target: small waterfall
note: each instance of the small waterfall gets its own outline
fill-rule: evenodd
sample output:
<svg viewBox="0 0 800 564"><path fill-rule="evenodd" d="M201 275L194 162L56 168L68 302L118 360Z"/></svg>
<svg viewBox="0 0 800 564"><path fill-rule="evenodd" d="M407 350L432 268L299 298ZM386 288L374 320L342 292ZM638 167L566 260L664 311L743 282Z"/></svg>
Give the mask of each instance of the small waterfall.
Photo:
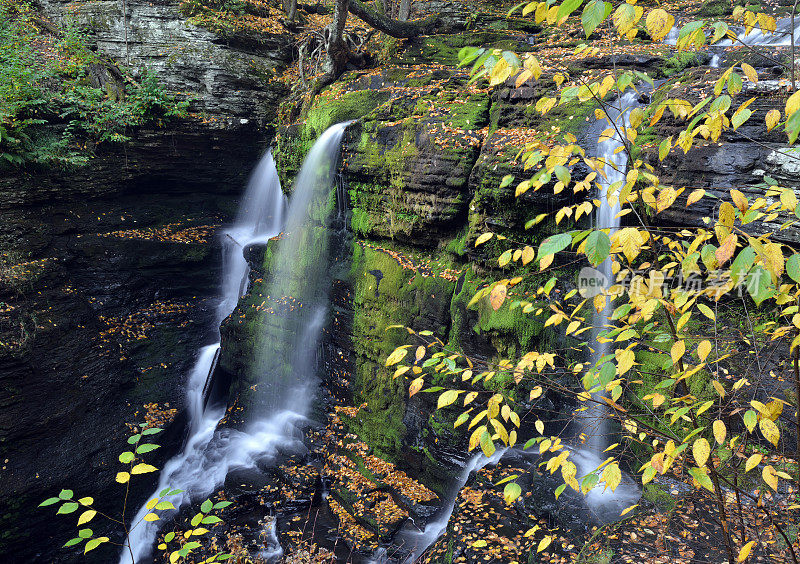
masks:
<svg viewBox="0 0 800 564"><path fill-rule="evenodd" d="M222 236L223 275L220 300L216 314L217 327L233 311L241 294L247 289L248 267L242 249L249 243L271 238L280 232L286 207L286 199L282 192L271 151L267 151L250 177L235 223ZM161 472L158 486L153 495L168 486L186 490L180 499L172 499L176 507L188 501L192 493L211 491L206 482L207 452L218 423L224 414L224 407L204 408L204 394L220 348L218 343L201 348L186 387L186 394L189 419L189 436L182 451L166 463ZM130 533L128 541L133 549L134 557L137 563L149 555L159 528L157 522L143 522ZM123 549L120 562L126 564L131 562L130 553ZM140 521L148 511L143 505L132 522Z"/></svg>
<svg viewBox="0 0 800 564"><path fill-rule="evenodd" d="M712 47L728 47L745 44L750 46L767 45L777 47L785 47L791 45L793 34L795 45L800 45L800 17L795 18L796 27L792 31L791 17L784 17L777 20L776 32L764 32L757 26L746 35L744 26L735 26L730 29L737 34L736 40L726 38L714 43ZM680 32L680 27L674 26L663 41L666 45L676 45Z"/></svg>
<svg viewBox="0 0 800 564"><path fill-rule="evenodd" d="M270 463L282 450L303 448L299 430L314 395L312 387L316 347L326 316L327 229L319 229L324 206L320 204L332 191L341 137L347 124L339 124L328 129L313 146L296 180L294 193L287 209L272 156L269 152L257 166L250 180L234 225L224 233L222 294L217 317L220 323L232 312L247 286L248 266L242 251L248 244L267 241L279 234L285 222L285 234L279 242L271 275L270 296L290 297L289 290L296 290L300 298L299 307L276 308L270 318L283 330L276 333L265 330L261 343L279 344L279 366L265 361L271 349L260 346L255 352L261 388L269 390L269 401L261 403L259 416L249 423L246 431L216 428L225 412L225 406L204 406L203 392L221 343L202 348L187 385L190 422L190 435L182 452L165 464L153 497L166 486L184 490L183 494L169 498L176 507L211 494L224 480L231 469L255 467L257 463ZM148 511L143 505L132 522L139 523L129 536L135 562L148 561L162 521L146 522L141 520ZM131 564L131 556L124 546L119 564ZM315 253L305 252L313 242ZM282 338L281 344L274 341L276 334ZM313 241L308 238L309 232L316 235Z"/></svg>
<svg viewBox="0 0 800 564"><path fill-rule="evenodd" d="M420 556L443 535L454 510L458 495L468 480L472 472L476 472L485 467L497 464L508 449L497 449L494 454L488 458L481 453L474 456L465 464L451 487L444 502L433 519L426 524L424 530L418 531L400 531L394 541L394 544L410 550L411 554L405 562L412 563ZM388 560L385 554L378 554L372 562L379 564Z"/></svg>
<svg viewBox="0 0 800 564"><path fill-rule="evenodd" d="M595 214L596 229L608 229L611 235L620 227L619 213L622 207L618 200L612 197L613 203L608 203L608 192L617 193L626 179L628 152L618 149L623 146L619 133L615 132L614 136L598 144L597 157L603 159L605 178L599 175L598 180L601 189L600 198L601 203ZM601 403L589 402L585 410L580 413L580 427L585 436L585 445L588 450L598 456L608 445L608 420L605 406ZM607 329L608 319L613 311L612 301L607 298L604 309L600 312L594 312L592 338L593 349L590 360L590 366L599 368L601 361L606 355L613 354L610 344L599 338ZM620 97L617 107L608 114L608 126L613 122L620 129L627 125L627 117L631 109L637 105L638 92L632 89ZM609 284L613 281L613 274L611 270L611 261L607 259L598 266L600 278ZM604 394L600 391L594 394L594 398L602 403Z"/></svg>

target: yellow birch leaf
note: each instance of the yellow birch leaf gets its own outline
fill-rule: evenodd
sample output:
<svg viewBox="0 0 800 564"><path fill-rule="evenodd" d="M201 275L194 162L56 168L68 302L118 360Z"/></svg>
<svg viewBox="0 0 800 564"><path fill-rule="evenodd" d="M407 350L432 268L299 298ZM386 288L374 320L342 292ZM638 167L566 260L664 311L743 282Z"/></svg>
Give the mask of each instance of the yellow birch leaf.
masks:
<svg viewBox="0 0 800 564"><path fill-rule="evenodd" d="M697 351L698 358L702 361L705 361L709 354L712 349L712 343L708 340L703 340L698 344Z"/></svg>
<svg viewBox="0 0 800 564"><path fill-rule="evenodd" d="M759 428L763 436L771 443L775 446L777 446L780 436L780 432L776 424L771 420L763 416L759 421Z"/></svg>
<svg viewBox="0 0 800 564"><path fill-rule="evenodd" d="M778 487L778 478L776 474L775 470L772 465L767 465L762 471L762 477L764 480L773 490L777 491Z"/></svg>
<svg viewBox="0 0 800 564"><path fill-rule="evenodd" d="M98 513L94 510L87 510L81 514L78 520L78 526L82 525L92 520L94 516Z"/></svg>
<svg viewBox="0 0 800 564"><path fill-rule="evenodd" d="M745 465L745 472L749 472L760 464L763 458L763 455L759 453L755 453L748 458Z"/></svg>
<svg viewBox="0 0 800 564"><path fill-rule="evenodd" d="M705 189L696 189L691 192L687 198L687 201L686 205L687 207L692 204L700 200L705 194Z"/></svg>
<svg viewBox="0 0 800 564"><path fill-rule="evenodd" d="M672 345L670 354L673 362L675 365L682 358L685 352L685 341L681 340L676 342Z"/></svg>
<svg viewBox="0 0 800 564"><path fill-rule="evenodd" d="M765 119L768 131L770 131L775 128L778 124L780 120L781 116L781 112L777 109L773 109L766 113Z"/></svg>
<svg viewBox="0 0 800 564"><path fill-rule="evenodd" d="M409 397L414 395L420 390L424 383L423 377L419 377L411 382L409 389Z"/></svg>
<svg viewBox="0 0 800 564"><path fill-rule="evenodd" d="M740 191L733 188L730 192L733 201L737 208L743 213L749 209L749 205L744 194Z"/></svg>
<svg viewBox="0 0 800 564"><path fill-rule="evenodd" d="M498 284L493 287L490 296L490 303L493 310L497 311L501 307L505 300L507 295L507 286L504 284Z"/></svg>
<svg viewBox="0 0 800 564"><path fill-rule="evenodd" d="M710 446L708 442L705 438L698 438L694 443L692 448L694 457L697 463L698 467L704 467L707 461L710 454Z"/></svg>
<svg viewBox="0 0 800 564"><path fill-rule="evenodd" d="M475 244L476 247L486 242L493 237L494 233L483 233L476 239Z"/></svg>
<svg viewBox="0 0 800 564"><path fill-rule="evenodd" d="M723 444L725 440L727 432L725 424L720 420L715 420L712 426L713 430L714 437L718 444Z"/></svg>
<svg viewBox="0 0 800 564"><path fill-rule="evenodd" d="M738 562L742 562L746 560L750 554L752 548L755 544L755 541L750 541L741 548L737 557Z"/></svg>
<svg viewBox="0 0 800 564"><path fill-rule="evenodd" d="M745 75L751 82L756 83L758 82L758 75L755 69L750 65L746 63L742 62L741 67Z"/></svg>

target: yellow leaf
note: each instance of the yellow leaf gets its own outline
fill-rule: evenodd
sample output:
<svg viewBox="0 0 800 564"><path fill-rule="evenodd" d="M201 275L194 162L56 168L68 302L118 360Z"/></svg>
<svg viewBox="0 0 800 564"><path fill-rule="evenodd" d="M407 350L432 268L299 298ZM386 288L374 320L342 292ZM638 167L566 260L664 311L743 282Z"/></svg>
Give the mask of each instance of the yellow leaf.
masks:
<svg viewBox="0 0 800 564"><path fill-rule="evenodd" d="M685 341L681 340L676 342L672 345L670 354L673 362L675 365L682 358L685 352Z"/></svg>
<svg viewBox="0 0 800 564"><path fill-rule="evenodd" d="M409 389L409 397L411 397L417 393L422 387L424 385L424 381L423 377L419 377L411 382Z"/></svg>
<svg viewBox="0 0 800 564"><path fill-rule="evenodd" d="M78 520L78 526L82 525L92 520L94 516L98 513L94 510L87 510L81 514Z"/></svg>
<svg viewBox="0 0 800 564"><path fill-rule="evenodd" d="M492 238L494 234L492 233L483 233L476 239L475 244L476 247L486 242Z"/></svg>
<svg viewBox="0 0 800 564"><path fill-rule="evenodd" d="M538 419L535 423L535 427L537 431L540 435L543 434L544 430L544 425L542 421Z"/></svg>
<svg viewBox="0 0 800 564"><path fill-rule="evenodd" d="M762 471L762 477L764 480L773 490L777 491L778 487L778 478L776 474L775 470L772 465L767 465Z"/></svg>
<svg viewBox="0 0 800 564"><path fill-rule="evenodd" d="M522 265L526 265L530 262L535 258L535 250L530 246L526 246L522 252Z"/></svg>
<svg viewBox="0 0 800 564"><path fill-rule="evenodd" d="M727 202L723 202L720 207L719 212L719 223L726 227L730 228L734 225L735 219L735 208L731 203Z"/></svg>
<svg viewBox="0 0 800 564"><path fill-rule="evenodd" d="M720 420L715 420L712 426L713 430L714 437L718 444L723 444L725 440L727 432L725 424Z"/></svg>
<svg viewBox="0 0 800 564"><path fill-rule="evenodd" d="M780 432L776 424L771 420L763 416L759 421L759 428L763 436L771 443L775 446L777 446L780 436Z"/></svg>
<svg viewBox="0 0 800 564"><path fill-rule="evenodd" d="M694 443L692 448L694 457L697 463L698 467L704 467L707 461L710 454L710 446L708 442L705 438L698 438Z"/></svg>
<svg viewBox="0 0 800 564"><path fill-rule="evenodd" d="M705 194L705 189L696 189L691 192L687 198L687 201L686 205L687 207L692 204L700 200Z"/></svg>
<svg viewBox="0 0 800 564"><path fill-rule="evenodd" d="M150 522L159 520L159 516L157 514L153 513L149 513L144 516L144 520Z"/></svg>
<svg viewBox="0 0 800 564"><path fill-rule="evenodd" d="M621 376L630 370L634 364L635 360L635 355L633 351L628 349L624 350L619 350L619 349L615 351L615 355L617 359L617 374Z"/></svg>
<svg viewBox="0 0 800 564"><path fill-rule="evenodd" d="M785 110L785 115L787 119L799 109L800 109L800 90L791 95L788 99L786 103Z"/></svg>
<svg viewBox="0 0 800 564"><path fill-rule="evenodd" d="M743 213L749 209L749 205L744 195L741 191L734 189L733 188L730 192L733 201L737 208Z"/></svg>
<svg viewBox="0 0 800 564"><path fill-rule="evenodd" d="M750 541L742 547L737 557L738 562L742 562L747 559L750 553L752 548L755 544L755 541Z"/></svg>
<svg viewBox="0 0 800 564"><path fill-rule="evenodd" d="M127 472L118 472L115 478L116 481L123 484L128 482L130 478L130 474Z"/></svg>
<svg viewBox="0 0 800 564"><path fill-rule="evenodd" d="M664 10L659 8L651 11L648 15L645 21L647 30L654 42L660 41L667 35L674 25L675 19L673 16Z"/></svg>
<svg viewBox="0 0 800 564"><path fill-rule="evenodd" d="M387 359L385 364L387 367L396 364L406 356L407 352L407 347L399 347L392 352Z"/></svg>
<svg viewBox="0 0 800 564"><path fill-rule="evenodd" d="M770 131L775 127L776 127L780 120L781 116L781 112L777 109L773 109L766 113L765 119L768 131Z"/></svg>
<svg viewBox="0 0 800 564"><path fill-rule="evenodd" d="M748 472L759 465L763 458L761 453L755 453L748 458L745 465L745 472Z"/></svg>
<svg viewBox="0 0 800 564"><path fill-rule="evenodd" d="M465 397L464 402L464 406L466 406L470 403L478 396L478 392L469 392Z"/></svg>
<svg viewBox="0 0 800 564"><path fill-rule="evenodd" d="M725 239L720 247L715 252L715 257L717 260L719 266L723 265L726 262L732 257L736 249L738 238L737 234L731 233Z"/></svg>
<svg viewBox="0 0 800 564"><path fill-rule="evenodd" d="M550 536L545 536L539 543L537 547L537 553L541 552L547 548L551 543L552 541L552 537Z"/></svg>
<svg viewBox="0 0 800 564"><path fill-rule="evenodd" d="M507 286L504 284L498 284L493 287L490 296L490 303L493 310L497 311L501 307L505 300L507 295Z"/></svg>
<svg viewBox="0 0 800 564"><path fill-rule="evenodd" d="M709 354L712 349L712 343L708 340L703 340L698 344L697 351L698 356L701 361L705 361Z"/></svg>
<svg viewBox="0 0 800 564"><path fill-rule="evenodd" d="M741 67L745 75L751 82L756 83L758 82L758 75L755 69L750 65L746 63L742 62Z"/></svg>
<svg viewBox="0 0 800 564"><path fill-rule="evenodd" d="M725 392L724 388L721 384L721 383L715 380L713 382L712 380L712 385L715 389L720 397L723 398L725 397Z"/></svg>
<svg viewBox="0 0 800 564"><path fill-rule="evenodd" d="M481 548L487 546L487 542L486 541L481 539L474 542L470 545L474 548Z"/></svg>

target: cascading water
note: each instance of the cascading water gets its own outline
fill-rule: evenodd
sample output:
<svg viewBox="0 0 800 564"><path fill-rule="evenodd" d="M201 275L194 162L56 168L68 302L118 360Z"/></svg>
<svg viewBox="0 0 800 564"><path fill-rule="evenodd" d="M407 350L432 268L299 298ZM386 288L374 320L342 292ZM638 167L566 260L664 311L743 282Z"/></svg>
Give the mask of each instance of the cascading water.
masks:
<svg viewBox="0 0 800 564"><path fill-rule="evenodd" d="M282 192L271 151L268 151L260 161L250 178L234 224L222 234L223 275L220 301L215 315L217 327L234 309L242 292L247 288L248 268L242 249L249 243L271 238L280 232L286 208L286 199ZM200 482L204 481L202 473L207 461L207 450L219 421L224 413L224 407L215 406L205 409L204 394L220 346L219 342L201 348L186 387L187 408L189 417L189 437L181 453L166 463L161 473L156 494L167 486L187 490L181 498L171 500L177 506L187 501ZM141 521L148 509L143 506L132 522L140 524L132 529L128 539L134 560L138 562L149 554L158 529L158 524ZM131 552L126 548L122 552L121 563L131 563Z"/></svg>
<svg viewBox="0 0 800 564"><path fill-rule="evenodd" d="M333 187L341 137L347 124L339 124L328 129L313 146L294 184L295 188L287 209L271 154L267 154L259 164L250 181L234 226L224 234L224 278L218 316L220 322L230 315L247 285L248 267L242 252L247 244L267 241L280 233L285 218L285 233L278 243L274 259L269 293L276 301L263 334L253 353L258 393L258 410L250 412L251 420L245 431L216 428L225 412L225 406L204 405L203 390L214 363L220 343L202 349L187 386L190 420L190 435L182 452L164 465L156 493L168 487L184 490L183 494L169 498L176 507L208 495L222 483L230 470L255 467L257 463L268 463L282 451L303 448L299 425L303 422L313 397L315 346L325 322L328 278L324 273L327 269L328 230L321 226L320 220L325 214L323 210ZM144 505L132 522L137 524L131 532L120 559L120 564L147 561L159 529L159 521L145 523L142 519L148 511ZM316 245L313 253L303 252L312 241Z"/></svg>
<svg viewBox="0 0 800 564"><path fill-rule="evenodd" d="M433 519L427 523L422 531L400 531L394 541L395 544L411 552L406 561L408 563L415 562L445 531L455 506L459 493L468 480L472 472L476 472L484 467L497 464L508 449L498 449L489 459L481 453L472 457L463 467L456 480L451 486L446 498ZM379 563L386 562L389 558L385 555L378 555L373 562Z"/></svg>
<svg viewBox="0 0 800 564"><path fill-rule="evenodd" d="M600 189L600 202L595 215L595 228L608 230L611 235L620 227L621 204L614 195L625 182L628 156L625 150L620 133L626 127L629 113L637 104L639 94L634 88L620 96L615 106L607 112L609 116L598 123L604 130L607 126L615 129L613 135L598 144L597 157L603 161L603 174L597 178ZM578 423L584 440L582 447L574 450L570 458L578 468L579 477L593 472L603 461L602 453L609 444L610 431L604 392L600 389L592 394L592 400L579 414ZM622 510L634 503L639 496L639 489L631 480L626 480L614 491L598 486L587 495L586 501L595 518L602 522L614 520L619 517ZM594 311L590 367L596 367L599 374L604 358L614 353L610 343L603 335L609 328L609 319L613 312L613 302L608 296L601 312ZM614 282L611 260L606 259L598 267L599 272L597 276L606 288Z"/></svg>

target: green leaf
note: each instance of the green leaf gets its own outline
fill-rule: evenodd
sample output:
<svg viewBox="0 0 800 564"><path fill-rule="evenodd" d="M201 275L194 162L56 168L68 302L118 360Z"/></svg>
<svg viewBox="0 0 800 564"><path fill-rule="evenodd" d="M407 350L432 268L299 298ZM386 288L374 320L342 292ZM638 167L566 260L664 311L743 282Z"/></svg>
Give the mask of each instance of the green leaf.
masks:
<svg viewBox="0 0 800 564"><path fill-rule="evenodd" d="M211 515L202 519L201 523L204 524L213 524L217 523L222 522L222 519L216 516L212 515Z"/></svg>
<svg viewBox="0 0 800 564"><path fill-rule="evenodd" d="M562 494L565 489L567 485L568 484L562 484L556 488L554 492L556 500Z"/></svg>
<svg viewBox="0 0 800 564"><path fill-rule="evenodd" d="M60 500L69 500L73 498L74 494L72 490L66 489L62 489L58 496Z"/></svg>
<svg viewBox="0 0 800 564"><path fill-rule="evenodd" d="M126 464L132 462L135 458L135 456L133 452L127 451L122 453L121 453L118 458L121 463Z"/></svg>
<svg viewBox="0 0 800 564"><path fill-rule="evenodd" d="M159 492L158 497L163 497L167 495L170 490L170 488L168 487L163 489Z"/></svg>
<svg viewBox="0 0 800 564"><path fill-rule="evenodd" d="M800 254L797 253L790 256L785 265L786 272L791 279L800 284Z"/></svg>
<svg viewBox="0 0 800 564"><path fill-rule="evenodd" d="M797 111L790 116L787 120L785 124L785 130L788 136L790 143L794 143L800 133L800 111Z"/></svg>
<svg viewBox="0 0 800 564"><path fill-rule="evenodd" d="M518 499L521 494L521 487L517 483L513 482L506 483L503 493L503 497L506 503L506 504L510 505Z"/></svg>
<svg viewBox="0 0 800 564"><path fill-rule="evenodd" d="M161 510L174 509L175 509L175 506L169 501L162 501L157 504L156 503L155 509Z"/></svg>
<svg viewBox="0 0 800 564"><path fill-rule="evenodd" d="M164 540L166 542L171 542L175 537L175 532L170 532L165 535Z"/></svg>
<svg viewBox="0 0 800 564"><path fill-rule="evenodd" d="M216 509L223 509L231 505L233 503L229 501L221 501L214 504L213 508Z"/></svg>
<svg viewBox="0 0 800 564"><path fill-rule="evenodd" d="M100 537L98 538L92 539L88 541L85 548L84 553L87 553L92 550L96 548L101 544L105 542L108 542L109 538L107 537Z"/></svg>
<svg viewBox="0 0 800 564"><path fill-rule="evenodd" d="M63 546L64 547L70 547L80 543L84 541L86 539L78 537L70 540L66 542Z"/></svg>
<svg viewBox="0 0 800 564"><path fill-rule="evenodd" d="M93 531L92 530L88 528L84 528L84 529L79 530L78 535L79 537L84 539L89 538L93 535Z"/></svg>
<svg viewBox="0 0 800 564"><path fill-rule="evenodd" d="M712 492L714 491L713 484L708 474L702 471L700 468L693 467L689 469L689 472L700 485L705 488Z"/></svg>
<svg viewBox="0 0 800 564"><path fill-rule="evenodd" d="M141 434L136 434L128 438L128 443L131 444L135 444L139 442L141 438Z"/></svg>
<svg viewBox="0 0 800 564"><path fill-rule="evenodd" d="M540 259L545 256L557 253L568 247L572 241L572 237L570 233L563 233L554 235L547 238L539 245L538 258Z"/></svg>
<svg viewBox="0 0 800 564"><path fill-rule="evenodd" d="M139 445L136 449L136 453L139 454L143 454L154 450L160 447L158 446L160 445L149 443L144 443L146 444Z"/></svg>
<svg viewBox="0 0 800 564"><path fill-rule="evenodd" d="M72 502L65 503L58 509L57 514L67 514L75 512L79 507L78 503Z"/></svg>
<svg viewBox="0 0 800 564"><path fill-rule="evenodd" d="M581 483L581 490L585 495L595 487L599 480L599 476L595 473L591 473L584 477Z"/></svg>
<svg viewBox="0 0 800 564"><path fill-rule="evenodd" d="M587 239L585 245L585 253L590 262L593 266L597 266L608 257L610 250L611 244L609 236L603 231L598 230L591 233Z"/></svg>
<svg viewBox="0 0 800 564"><path fill-rule="evenodd" d="M204 513L208 513L213 507L213 502L210 500L205 500L201 505L201 511Z"/></svg>
<svg viewBox="0 0 800 564"><path fill-rule="evenodd" d="M203 513L198 513L192 518L191 523L190 521L192 527L195 527L200 524L200 523L204 516Z"/></svg>
<svg viewBox="0 0 800 564"><path fill-rule="evenodd" d="M201 545L198 541L193 541L186 544L185 547L186 548L190 550L193 550L200 547Z"/></svg>
<svg viewBox="0 0 800 564"><path fill-rule="evenodd" d="M504 176L501 182L499 187L502 189L508 186L512 183L514 179L514 175L507 175L505 176Z"/></svg>
<svg viewBox="0 0 800 564"><path fill-rule="evenodd" d="M740 251L731 266L731 278L734 284L738 284L740 280L745 279L746 281L747 274L754 263L756 257L756 253L752 247L748 246Z"/></svg>
<svg viewBox="0 0 800 564"><path fill-rule="evenodd" d="M759 305L773 294L772 283L771 277L768 271L760 265L756 265L751 271L746 280L747 290L757 305Z"/></svg>
<svg viewBox="0 0 800 564"><path fill-rule="evenodd" d="M59 502L61 499L57 497L51 497L42 502L39 506L40 507L48 506Z"/></svg>
<svg viewBox="0 0 800 564"><path fill-rule="evenodd" d="M578 8L580 7L584 0L564 0L559 7L557 14L556 21L558 21L563 18L567 17Z"/></svg>
<svg viewBox="0 0 800 564"><path fill-rule="evenodd" d="M154 427L153 427L143 430L141 435L145 436L159 433L163 431L163 429Z"/></svg>
<svg viewBox="0 0 800 564"><path fill-rule="evenodd" d="M582 25L587 39L610 13L612 9L612 4L599 0L593 0L585 6L581 19Z"/></svg>

